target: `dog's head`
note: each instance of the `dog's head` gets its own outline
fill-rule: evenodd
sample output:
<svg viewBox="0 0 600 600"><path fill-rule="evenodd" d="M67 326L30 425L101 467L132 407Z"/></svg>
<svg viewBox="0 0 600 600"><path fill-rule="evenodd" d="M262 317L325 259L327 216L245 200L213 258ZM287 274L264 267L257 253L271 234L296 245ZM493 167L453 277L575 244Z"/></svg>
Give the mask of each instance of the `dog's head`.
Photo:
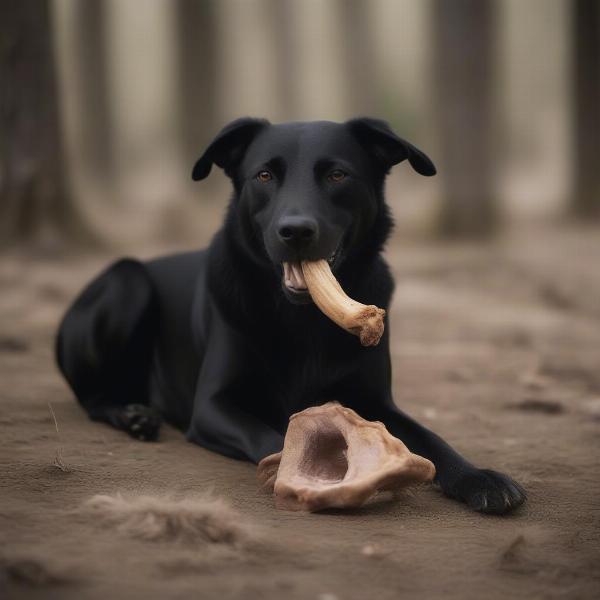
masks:
<svg viewBox="0 0 600 600"><path fill-rule="evenodd" d="M435 174L435 166L424 153L395 134L384 121L362 117L343 123L322 121L273 124L261 119L243 118L230 123L220 132L194 166L192 178L197 181L208 176L213 163L224 169L232 181L236 192L234 209L243 241L259 262L273 265L281 277L284 293L290 301L300 303L310 300L300 266L302 260L327 259L335 271L352 252L367 240L385 208L383 197L383 181L392 166L406 160L418 173L428 176Z"/></svg>

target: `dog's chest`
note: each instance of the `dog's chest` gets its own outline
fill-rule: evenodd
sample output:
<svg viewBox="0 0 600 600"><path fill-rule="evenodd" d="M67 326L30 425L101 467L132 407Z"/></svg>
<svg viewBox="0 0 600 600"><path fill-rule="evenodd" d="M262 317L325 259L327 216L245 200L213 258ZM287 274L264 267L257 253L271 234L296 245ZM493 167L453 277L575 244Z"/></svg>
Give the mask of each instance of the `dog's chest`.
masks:
<svg viewBox="0 0 600 600"><path fill-rule="evenodd" d="M274 378L277 382L278 390L275 392L285 406L287 414L291 414L312 405L316 405L329 400L338 399L333 397L342 382L346 382L350 378L357 367L356 361L332 353L328 348L315 346L302 351L289 352L285 360L279 364Z"/></svg>

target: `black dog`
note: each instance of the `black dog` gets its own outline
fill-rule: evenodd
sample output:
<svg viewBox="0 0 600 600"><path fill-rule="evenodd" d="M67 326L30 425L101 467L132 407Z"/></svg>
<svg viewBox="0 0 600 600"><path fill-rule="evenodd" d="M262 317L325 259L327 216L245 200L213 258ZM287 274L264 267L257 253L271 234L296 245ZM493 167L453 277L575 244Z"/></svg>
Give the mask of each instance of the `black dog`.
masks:
<svg viewBox="0 0 600 600"><path fill-rule="evenodd" d="M272 125L267 121L247 118L232 122L220 132L193 168L195 181L207 177L213 164L223 168L233 183L234 192L223 227L206 250L170 256L143 263L127 258L114 263L85 289L64 317L57 339L57 362L77 397L92 419L105 421L139 439L157 439L161 416L186 432L189 440L227 456L256 462L280 450L291 413L335 399L367 419L381 421L414 452L431 459L437 470L436 480L446 494L481 512L505 513L524 503L525 491L507 476L473 466L440 438L398 410L392 398L388 329L377 347L366 348L322 314L311 301L298 265L301 259L327 259L345 291L355 300L388 308L394 285L389 270L380 253L393 225L383 195L384 179L390 168L406 159L420 175L435 175L435 167L425 154L393 133L384 121L362 118L343 123L315 122Z"/></svg>

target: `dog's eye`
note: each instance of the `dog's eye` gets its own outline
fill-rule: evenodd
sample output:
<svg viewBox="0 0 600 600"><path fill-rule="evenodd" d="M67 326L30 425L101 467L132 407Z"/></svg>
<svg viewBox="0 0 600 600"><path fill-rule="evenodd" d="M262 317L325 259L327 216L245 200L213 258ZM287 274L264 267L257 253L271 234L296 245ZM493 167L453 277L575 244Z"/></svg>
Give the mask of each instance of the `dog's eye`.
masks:
<svg viewBox="0 0 600 600"><path fill-rule="evenodd" d="M266 170L262 170L256 175L256 179L261 182L265 183L270 181L273 177L271 173L270 172Z"/></svg>
<svg viewBox="0 0 600 600"><path fill-rule="evenodd" d="M338 169L337 169L328 174L328 179L331 181L335 183L341 182L346 177L346 173Z"/></svg>

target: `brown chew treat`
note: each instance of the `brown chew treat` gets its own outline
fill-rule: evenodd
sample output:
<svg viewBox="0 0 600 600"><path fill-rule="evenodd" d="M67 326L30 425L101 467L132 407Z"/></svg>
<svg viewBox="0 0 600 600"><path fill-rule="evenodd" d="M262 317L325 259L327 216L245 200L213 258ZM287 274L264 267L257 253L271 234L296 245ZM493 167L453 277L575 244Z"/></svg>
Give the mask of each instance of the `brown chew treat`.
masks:
<svg viewBox="0 0 600 600"><path fill-rule="evenodd" d="M374 346L378 344L383 333L385 310L372 305L365 305L353 300L347 296L335 278L326 259L317 261L305 261L301 263L306 284L313 300L322 312L342 328L351 333L358 336L363 346Z"/></svg>
<svg viewBox="0 0 600 600"><path fill-rule="evenodd" d="M262 486L268 491L273 491L277 509L315 511L333 507L341 508L359 507L378 491L395 490L417 483L431 481L435 474L435 467L430 461L410 452L403 442L391 435L382 423L365 421L355 412L333 401L321 406L310 408L291 416L282 452L268 456L259 463L257 475Z"/></svg>

